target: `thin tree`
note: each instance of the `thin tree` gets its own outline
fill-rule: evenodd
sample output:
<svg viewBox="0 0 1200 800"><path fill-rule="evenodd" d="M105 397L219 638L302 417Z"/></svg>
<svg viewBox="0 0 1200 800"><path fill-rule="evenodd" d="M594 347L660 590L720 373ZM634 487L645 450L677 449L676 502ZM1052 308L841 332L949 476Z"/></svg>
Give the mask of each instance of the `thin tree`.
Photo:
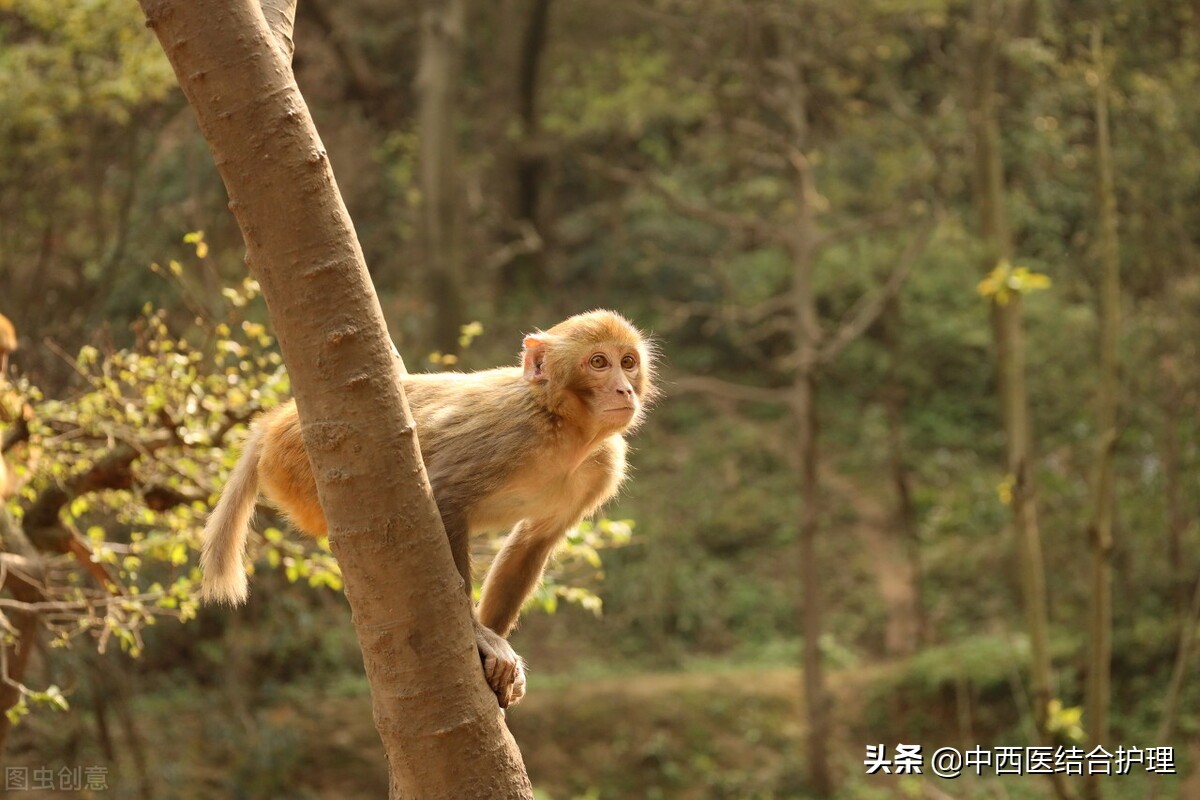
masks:
<svg viewBox="0 0 1200 800"><path fill-rule="evenodd" d="M1108 739L1110 690L1112 618L1111 584L1114 518L1115 514L1114 459L1118 436L1118 341L1120 295L1118 222L1109 127L1108 86L1101 41L1101 26L1093 27L1091 40L1092 68L1088 77L1095 87L1096 150L1100 231L1099 246L1102 273L1100 297L1100 382L1097 400L1098 447L1094 488L1094 518L1089 530L1093 554L1089 632L1090 647L1086 702L1086 726L1089 736L1089 750L1104 746ZM1099 775L1087 774L1084 784L1084 797L1097 800L1103 795Z"/></svg>
<svg viewBox="0 0 1200 800"><path fill-rule="evenodd" d="M518 39L519 47L512 76L512 115L506 119L514 123L519 133L508 155L511 178L509 215L516 228L528 228L542 242L548 237L545 203L543 196L547 172L545 155L538 140L541 135L541 121L538 104L544 56L549 36L551 0L528 0L524 27ZM501 289L506 292L535 289L547 279L546 249L537 247L508 261L501 270Z"/></svg>
<svg viewBox="0 0 1200 800"><path fill-rule="evenodd" d="M996 81L1003 26L996 20L995 2L977 2L973 21L972 104L969 121L974 152L975 191L986 265L1000 290L991 293L991 311L1006 439L1008 481L1011 491L1010 505L1020 558L1020 573L1032 653L1032 696L1034 721L1041 737L1046 738L1047 713L1052 695L1052 671L1049 650L1048 616L1043 559L1031 471L1031 432L1025 376L1022 287L1013 284L1009 264L1012 248L1006 205L1000 134L996 102Z"/></svg>
<svg viewBox="0 0 1200 800"><path fill-rule="evenodd" d="M480 670L469 610L420 458L418 442L401 384L402 363L393 355L382 312L326 154L290 67L295 0L216 0L202 5L181 0L140 0L149 27L154 30L195 113L224 182L247 247L247 261L262 290L290 373L322 506L330 523L330 542L342 570L372 694L374 718L388 756L391 798L532 798L520 754Z"/></svg>
<svg viewBox="0 0 1200 800"><path fill-rule="evenodd" d="M460 326L467 321L464 294L463 254L457 136L459 87L464 29L464 0L431 0L422 12L420 61L416 83L419 97L419 169L421 193L421 236L426 265L429 270L434 311L434 345L443 353L455 354L459 349Z"/></svg>
<svg viewBox="0 0 1200 800"><path fill-rule="evenodd" d="M821 203L811 154L816 146L809 124L810 90L800 64L812 45L798 33L806 29L793 7L744 3L737 8L751 22L748 26L755 102L768 111L769 123L741 116L734 128L743 132L734 153L759 170L766 163L787 187L785 208L776 220L765 214L725 210L686 195L656 178L611 165L597 158L582 159L590 170L611 180L639 188L661 199L671 211L722 230L734 237L778 248L786 254L790 268L786 291L730 322L751 337L765 330L786 330L791 340L787 355L779 359L778 374L787 376L787 386L770 387L750 386L706 376L680 376L673 382L676 390L699 392L736 401L784 404L795 431L793 451L797 467L798 519L799 626L803 637L803 689L805 701L807 783L813 796L831 797L836 789L830 764L831 708L821 649L824 627L820 531L825 505L821 483L819 393L823 372L879 320L931 240L941 214L926 208L923 221L892 212L877 218L860 218L833 230L818 221ZM914 229L886 275L827 329L822 323L814 280L820 257L830 246L901 224Z"/></svg>

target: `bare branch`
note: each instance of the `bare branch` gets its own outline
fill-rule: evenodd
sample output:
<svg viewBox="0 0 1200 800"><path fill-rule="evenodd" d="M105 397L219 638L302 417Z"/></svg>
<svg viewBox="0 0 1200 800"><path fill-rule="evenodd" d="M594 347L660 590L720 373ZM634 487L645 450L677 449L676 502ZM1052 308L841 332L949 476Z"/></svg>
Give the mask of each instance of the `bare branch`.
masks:
<svg viewBox="0 0 1200 800"><path fill-rule="evenodd" d="M382 93L382 88L359 50L350 42L341 28L336 25L323 0L306 0L305 11L322 31L335 56L342 67L354 98L364 103L364 111L371 112L371 104L367 102L379 97Z"/></svg>
<svg viewBox="0 0 1200 800"><path fill-rule="evenodd" d="M777 226L753 217L710 207L685 198L656 179L635 171L606 164L599 158L586 156L581 160L587 169L609 180L645 190L662 199L671 210L695 220L736 233L748 235L764 241L781 242L786 238L786 233Z"/></svg>
<svg viewBox="0 0 1200 800"><path fill-rule="evenodd" d="M295 49L293 35L296 10L298 0L259 0L262 11L269 27L278 45L288 61L292 60Z"/></svg>
<svg viewBox="0 0 1200 800"><path fill-rule="evenodd" d="M892 272L885 283L872 293L863 295L853 306L837 329L820 348L818 359L821 363L828 363L836 358L844 348L858 338L876 321L890 299L898 293L916 260L926 249L940 216L936 214L930 216L920 231L914 235L899 257Z"/></svg>
<svg viewBox="0 0 1200 800"><path fill-rule="evenodd" d="M875 214L861 216L846 224L837 228L826 231L817 238L816 250L838 243L842 243L873 232L898 226L907 221L908 217L901 208L892 207Z"/></svg>
<svg viewBox="0 0 1200 800"><path fill-rule="evenodd" d="M23 519L25 533L36 548L42 552L74 553L84 568L88 569L103 585L112 578L94 562L85 543L63 525L60 516L61 509L76 497L105 489L131 489L135 484L132 464L139 458L169 445L172 441L170 435L165 433L149 440L133 445L121 443L89 467L48 486L26 507Z"/></svg>
<svg viewBox="0 0 1200 800"><path fill-rule="evenodd" d="M675 380L672 385L676 390L713 395L725 399L740 402L781 403L787 402L789 395L789 389L751 386L725 381L720 379L703 376L683 376Z"/></svg>
<svg viewBox="0 0 1200 800"><path fill-rule="evenodd" d="M495 272L501 270L514 260L522 256L530 255L539 251L544 247L544 242L532 224L525 220L519 222L520 238L509 242L502 246L491 254L484 260L483 267L484 272Z"/></svg>
<svg viewBox="0 0 1200 800"><path fill-rule="evenodd" d="M31 434L29 423L35 416L32 406L22 401L20 413L11 429L6 431L0 444L0 454L6 453L18 444L28 440Z"/></svg>
<svg viewBox="0 0 1200 800"><path fill-rule="evenodd" d="M0 587L11 592L20 601L28 603L41 601L45 598L44 569L40 558L35 554L26 555L4 551L0 556Z"/></svg>

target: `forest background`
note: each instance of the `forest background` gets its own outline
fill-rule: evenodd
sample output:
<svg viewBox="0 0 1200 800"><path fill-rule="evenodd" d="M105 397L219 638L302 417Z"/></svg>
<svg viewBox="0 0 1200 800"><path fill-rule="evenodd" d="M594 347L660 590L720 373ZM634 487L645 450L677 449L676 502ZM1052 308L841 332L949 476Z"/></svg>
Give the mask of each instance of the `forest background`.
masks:
<svg viewBox="0 0 1200 800"><path fill-rule="evenodd" d="M632 481L600 522L571 539L513 641L532 664L530 697L508 715L541 797L625 797L1200 797L1200 694L1191 657L1198 621L1198 236L1200 4L1185 2L655 0L639 2L301 0L295 33L297 77L322 135L397 344L411 369L482 368L513 361L523 333L592 307L615 307L654 334L664 355L663 397L634 441ZM8 765L104 765L113 797L380 797L387 780L334 560L264 514L250 607L237 613L195 606L198 529L233 462L247 418L287 397L288 387L221 183L174 77L135 2L0 0L0 308L21 334L4 400L4 455L17 480L3 523L7 676L3 730ZM1174 746L1178 776L1134 773L1106 781L865 775L866 745L970 746Z"/></svg>

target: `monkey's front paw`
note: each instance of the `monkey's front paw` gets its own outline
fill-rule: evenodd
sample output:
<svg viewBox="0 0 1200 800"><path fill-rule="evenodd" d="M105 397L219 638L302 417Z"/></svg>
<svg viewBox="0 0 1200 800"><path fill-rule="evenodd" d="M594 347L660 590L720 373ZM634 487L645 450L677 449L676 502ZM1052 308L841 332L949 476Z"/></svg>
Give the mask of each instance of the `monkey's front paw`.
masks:
<svg viewBox="0 0 1200 800"><path fill-rule="evenodd" d="M475 629L477 644L485 677L489 686L496 695L500 707L505 708L516 703L525 695L526 681L524 662L516 653L506 640L477 621Z"/></svg>

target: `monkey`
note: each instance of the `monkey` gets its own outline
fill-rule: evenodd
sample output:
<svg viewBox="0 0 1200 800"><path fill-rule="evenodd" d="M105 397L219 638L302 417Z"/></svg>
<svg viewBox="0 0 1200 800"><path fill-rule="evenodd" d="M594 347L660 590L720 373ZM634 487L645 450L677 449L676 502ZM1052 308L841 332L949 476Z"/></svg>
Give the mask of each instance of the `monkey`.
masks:
<svg viewBox="0 0 1200 800"><path fill-rule="evenodd" d="M8 317L0 313L0 387L7 383L7 372L9 355L18 349L18 342L15 327ZM0 453L0 502L12 496L17 490L17 477L8 464L2 453ZM9 421L7 412L4 407L4 402L0 399L0 420L5 422Z"/></svg>
<svg viewBox="0 0 1200 800"><path fill-rule="evenodd" d="M4 378L7 373L9 355L18 349L18 342L14 325L6 316L0 313L0 378Z"/></svg>
<svg viewBox="0 0 1200 800"><path fill-rule="evenodd" d="M620 314L595 309L524 337L519 365L468 373L450 372L407 374L401 379L415 422L423 461L465 590L471 594L470 535L508 529L508 536L484 579L481 599L472 617L485 675L502 708L519 701L525 692L524 664L505 639L515 626L523 603L541 580L548 558L568 532L615 496L626 476L626 434L637 428L655 394L654 371L655 350L650 340ZM250 520L260 491L301 532L318 538L328 532L293 400L253 421L241 455L205 528L201 559L204 600L239 605L249 591L243 562Z"/></svg>

